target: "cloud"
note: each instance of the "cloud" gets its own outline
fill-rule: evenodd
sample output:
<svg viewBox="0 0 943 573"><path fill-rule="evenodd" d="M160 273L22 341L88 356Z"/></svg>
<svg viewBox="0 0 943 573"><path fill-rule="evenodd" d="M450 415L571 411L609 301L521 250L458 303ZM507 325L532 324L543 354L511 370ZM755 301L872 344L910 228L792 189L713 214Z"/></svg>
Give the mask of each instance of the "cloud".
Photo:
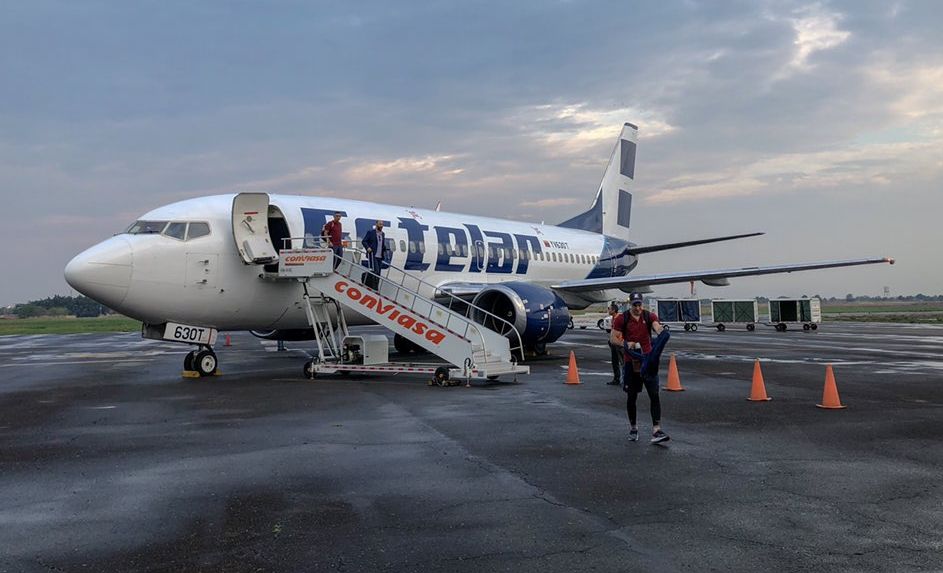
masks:
<svg viewBox="0 0 943 573"><path fill-rule="evenodd" d="M908 174L919 173L939 173L941 166L938 159L943 151L943 141L932 140L920 143L907 142L859 145L824 151L767 156L742 165L704 174L679 176L671 179L647 197L645 202L657 204L763 194L842 188L853 189L857 186L872 185L886 185Z"/></svg>
<svg viewBox="0 0 943 573"><path fill-rule="evenodd" d="M251 189L276 191L283 190L316 184L324 172L324 167L313 165L303 167L284 175L279 175L267 178L239 183L234 187L238 189L247 190ZM230 192L231 188L227 189L218 189L217 192Z"/></svg>
<svg viewBox="0 0 943 573"><path fill-rule="evenodd" d="M526 201L519 203L519 206L524 207L536 207L540 208L566 206L586 203L586 198L581 198L564 197L560 198L543 199L534 201Z"/></svg>
<svg viewBox="0 0 943 573"><path fill-rule="evenodd" d="M564 104L544 104L525 108L513 116L512 120L519 123L545 147L550 149L552 154L579 154L602 144L613 145L623 124L627 122L637 125L646 138L655 138L675 131L676 127L671 125L656 111L627 107L622 107L613 109L593 108L586 103L568 103Z"/></svg>
<svg viewBox="0 0 943 573"><path fill-rule="evenodd" d="M906 119L922 119L932 116L943 116L943 63L939 62L930 63L926 62L911 63L898 61L889 54L876 56L876 62L866 68L867 74L872 81L892 93L893 102L890 107L893 112Z"/></svg>
<svg viewBox="0 0 943 573"><path fill-rule="evenodd" d="M843 17L840 13L827 11L821 4L813 4L797 11L797 16L787 19L793 31L794 36L792 56L786 66L777 73L774 79L784 79L796 73L807 71L813 67L809 60L815 53L832 49L846 42L851 36L851 32L839 29L839 24Z"/></svg>
<svg viewBox="0 0 943 573"><path fill-rule="evenodd" d="M411 182L415 182L416 178L421 178L438 181L449 180L462 173L464 169L455 164L457 155L426 155L417 157L404 157L386 161L376 161L359 163L348 168L342 173L342 178L349 183L368 184L372 185ZM355 161L346 160L340 163Z"/></svg>

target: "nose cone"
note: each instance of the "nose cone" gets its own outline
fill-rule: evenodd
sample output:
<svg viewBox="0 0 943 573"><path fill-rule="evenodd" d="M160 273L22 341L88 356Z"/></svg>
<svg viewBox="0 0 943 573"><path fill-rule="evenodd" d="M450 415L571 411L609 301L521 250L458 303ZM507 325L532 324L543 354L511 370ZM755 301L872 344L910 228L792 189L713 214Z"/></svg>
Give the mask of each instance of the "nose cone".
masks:
<svg viewBox="0 0 943 573"><path fill-rule="evenodd" d="M66 281L75 289L85 295L111 308L117 308L126 298L130 284L132 268L132 250L129 240L123 236L115 236L79 254L68 263L64 272Z"/></svg>

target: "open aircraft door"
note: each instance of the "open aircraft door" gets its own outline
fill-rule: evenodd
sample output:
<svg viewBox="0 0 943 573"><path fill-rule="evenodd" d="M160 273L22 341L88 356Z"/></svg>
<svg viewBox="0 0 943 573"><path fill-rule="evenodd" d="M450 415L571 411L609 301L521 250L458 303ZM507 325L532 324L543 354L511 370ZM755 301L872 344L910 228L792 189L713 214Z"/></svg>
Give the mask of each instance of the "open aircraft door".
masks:
<svg viewBox="0 0 943 573"><path fill-rule="evenodd" d="M278 260L278 254L271 242L268 225L269 196L265 193L240 193L233 199L232 216L233 235L238 250L246 264L269 264Z"/></svg>

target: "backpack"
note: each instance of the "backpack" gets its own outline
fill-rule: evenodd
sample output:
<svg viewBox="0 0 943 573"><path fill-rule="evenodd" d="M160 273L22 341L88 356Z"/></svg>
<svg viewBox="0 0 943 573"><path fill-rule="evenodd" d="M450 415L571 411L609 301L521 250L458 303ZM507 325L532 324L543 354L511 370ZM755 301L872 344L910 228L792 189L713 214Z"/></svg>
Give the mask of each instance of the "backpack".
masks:
<svg viewBox="0 0 943 573"><path fill-rule="evenodd" d="M623 346L624 348L626 343L625 338L627 333L628 321L632 319L629 309L623 312L623 323L621 331L623 338ZM648 327L648 332L651 340L653 332L653 321L651 317L651 313L646 310L642 310L642 318ZM634 360L633 359L632 364L634 372L640 372L641 363ZM626 383L624 380L624 389L627 388Z"/></svg>
<svg viewBox="0 0 943 573"><path fill-rule="evenodd" d="M648 332L651 339L653 332L653 321L651 317L651 313L647 310L642 310L642 317L648 328ZM628 324L631 319L631 314L629 310L623 311L623 323L621 331L623 338L625 338Z"/></svg>

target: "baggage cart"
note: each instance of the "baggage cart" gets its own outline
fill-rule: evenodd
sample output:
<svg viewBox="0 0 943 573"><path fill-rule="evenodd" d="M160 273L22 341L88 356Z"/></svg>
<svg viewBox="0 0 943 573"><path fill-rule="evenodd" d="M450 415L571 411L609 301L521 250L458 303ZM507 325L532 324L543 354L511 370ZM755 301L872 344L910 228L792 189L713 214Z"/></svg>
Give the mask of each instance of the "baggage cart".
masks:
<svg viewBox="0 0 943 573"><path fill-rule="evenodd" d="M683 326L685 331L697 331L698 327L702 322L700 308L700 300L696 298L669 298L664 299L650 300L650 311L657 315L660 323L670 325Z"/></svg>
<svg viewBox="0 0 943 573"><path fill-rule="evenodd" d="M786 331L789 324L800 325L804 331L816 330L821 322L821 301L817 298L804 298L796 299L781 298L769 300L769 325L774 327L778 331Z"/></svg>
<svg viewBox="0 0 943 573"><path fill-rule="evenodd" d="M744 325L747 331L754 331L756 324L759 320L758 305L756 299L713 299L711 303L711 315L714 327L720 332L724 332L729 325Z"/></svg>

